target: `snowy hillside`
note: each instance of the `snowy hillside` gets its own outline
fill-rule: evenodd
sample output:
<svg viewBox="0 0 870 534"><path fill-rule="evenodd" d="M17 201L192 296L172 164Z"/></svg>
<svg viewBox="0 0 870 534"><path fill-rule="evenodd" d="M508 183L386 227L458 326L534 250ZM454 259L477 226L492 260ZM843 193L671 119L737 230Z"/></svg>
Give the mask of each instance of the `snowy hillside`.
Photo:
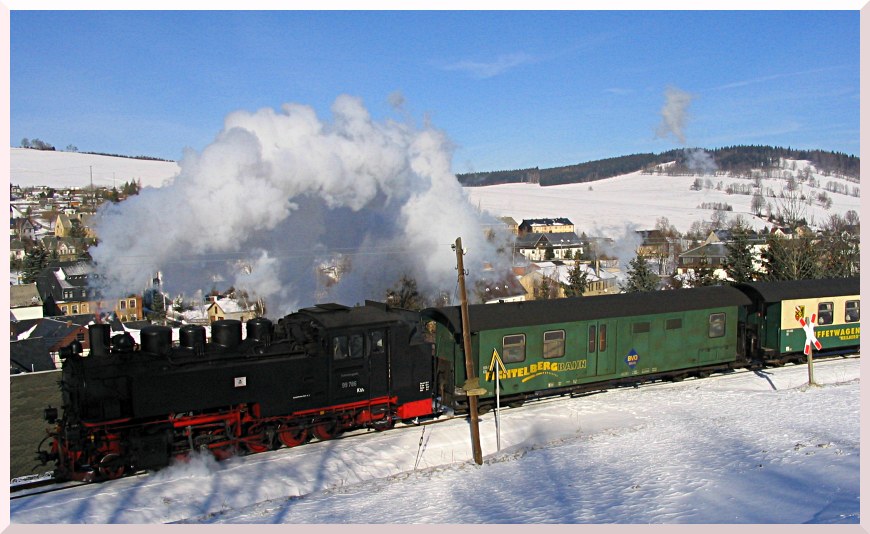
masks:
<svg viewBox="0 0 870 534"><path fill-rule="evenodd" d="M90 185L92 172L94 186L102 187L122 186L125 182L140 180L142 187L158 187L180 171L176 162L158 161L95 155L72 152L47 151L19 148L11 148L10 183L18 186L83 187Z"/></svg>
<svg viewBox="0 0 870 534"><path fill-rule="evenodd" d="M204 456L150 475L11 499L11 523L630 523L859 523L860 403L860 359L817 360L814 377L821 387L807 387L807 366L789 366L755 372L741 371L707 378L621 389L584 397L543 400L501 412L501 451L497 450L493 413L481 416L483 466L472 463L468 424L463 417L425 426L404 426L385 432L360 433L341 439L218 462Z"/></svg>
<svg viewBox="0 0 870 534"><path fill-rule="evenodd" d="M752 180L714 175L677 176L653 175L637 172L589 183L544 187L533 184L511 184L465 189L472 205L498 217L509 216L520 222L525 218L567 217L575 223L578 233L616 237L624 233L627 226L633 229L653 229L659 217L665 217L681 232L685 233L695 221L710 221L713 211L699 206L719 203L731 205L734 211L727 214L730 219L740 214L758 230L771 224L750 214L752 195L726 193L729 185L745 188L751 186ZM11 148L11 183L16 185L83 186L90 184L90 172L92 167L95 185L104 186L120 185L129 180L140 179L143 187L159 187L179 173L179 165L174 162L151 161L63 152ZM808 163L787 161L785 170L777 177L763 179L762 188L778 193L785 187L787 172L795 176L809 168L814 187L809 182L801 184L801 190L807 196L817 196L824 191L832 200L831 208L826 209L817 202L807 208L806 218L812 224L822 224L834 213L842 215L851 210L859 211L860 198L851 194L861 184L815 172ZM699 178L707 184L701 190L693 191L690 186ZM826 187L837 189L846 193L828 192ZM767 197L766 201L775 205L777 200Z"/></svg>
<svg viewBox="0 0 870 534"><path fill-rule="evenodd" d="M726 213L729 221L739 214L756 229L772 226L770 222L756 217L751 213L752 194L728 194L727 188L752 188L753 181L743 178L709 175L674 176L634 173L588 183L541 187L535 184L523 183L471 188L465 188L473 205L498 217L511 217L520 223L523 219L538 218L567 217L574 223L578 234L584 231L587 235L616 237L624 233L627 226L635 230L654 229L658 218L665 217L682 233L686 233L695 221L710 221L715 211L701 207L705 205L729 204L734 210ZM840 178L810 172L818 187L811 187L808 182L799 186L807 198L824 193L833 201L827 210L816 201L807 207L806 218L811 226L822 225L834 213L843 215L850 210L860 211L860 198L850 193L860 184ZM778 193L787 185L784 177L762 179L762 188ZM692 186L699 177L706 185L699 190L692 190ZM848 193L834 193L824 189L829 186ZM765 196L767 202L776 207L777 199ZM808 162L795 162L798 170L806 167Z"/></svg>

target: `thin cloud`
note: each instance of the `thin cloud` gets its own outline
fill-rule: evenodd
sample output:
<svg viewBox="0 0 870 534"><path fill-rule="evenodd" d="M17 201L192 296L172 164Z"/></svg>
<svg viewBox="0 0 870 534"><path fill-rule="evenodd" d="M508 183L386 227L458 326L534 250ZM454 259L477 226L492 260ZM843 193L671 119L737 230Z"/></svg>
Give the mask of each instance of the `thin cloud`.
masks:
<svg viewBox="0 0 870 534"><path fill-rule="evenodd" d="M464 72L477 79L487 79L497 76L517 67L531 62L536 59L532 56L523 52L511 54L501 55L491 61L486 62L482 61L464 60L443 66L443 70Z"/></svg>
<svg viewBox="0 0 870 534"><path fill-rule="evenodd" d="M780 79L813 74L817 74L850 67L844 66L835 66L796 72L776 74L772 75L749 79L737 81L712 88L712 90L724 90L737 88L766 82Z"/></svg>

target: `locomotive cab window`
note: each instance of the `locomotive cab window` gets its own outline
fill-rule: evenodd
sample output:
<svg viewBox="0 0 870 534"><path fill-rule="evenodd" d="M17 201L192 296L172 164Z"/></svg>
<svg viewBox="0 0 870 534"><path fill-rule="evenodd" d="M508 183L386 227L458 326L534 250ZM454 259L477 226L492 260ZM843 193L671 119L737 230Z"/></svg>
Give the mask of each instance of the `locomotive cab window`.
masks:
<svg viewBox="0 0 870 534"><path fill-rule="evenodd" d="M333 337L333 356L335 360L341 360L349 358L356 359L361 359L364 355L363 334L353 334L349 336L337 336Z"/></svg>
<svg viewBox="0 0 870 534"><path fill-rule="evenodd" d="M348 341L347 336L335 336L333 339L333 356L335 360L340 360L348 358Z"/></svg>
<svg viewBox="0 0 870 534"><path fill-rule="evenodd" d="M565 355L565 330L559 330L557 331L549 331L544 333L543 358L548 359L561 357Z"/></svg>
<svg viewBox="0 0 870 534"><path fill-rule="evenodd" d="M717 313L709 315L709 322L708 337L711 338L723 337L725 335L726 327L726 313Z"/></svg>
<svg viewBox="0 0 870 534"><path fill-rule="evenodd" d="M819 303L818 312L818 325L825 325L833 323L833 302L825 302Z"/></svg>
<svg viewBox="0 0 870 534"><path fill-rule="evenodd" d="M363 358L364 354L364 338L362 334L354 334L349 337L349 354L352 359L359 359Z"/></svg>
<svg viewBox="0 0 870 534"><path fill-rule="evenodd" d="M383 354L385 351L385 335L384 331L380 330L374 330L369 333L370 348L369 350L370 354Z"/></svg>
<svg viewBox="0 0 870 534"><path fill-rule="evenodd" d="M845 306L845 320L847 323L852 322L856 322L860 321L860 314L859 301L846 301Z"/></svg>
<svg viewBox="0 0 870 534"><path fill-rule="evenodd" d="M503 363L513 363L525 361L525 354L526 342L524 334L520 334L516 335L503 336Z"/></svg>

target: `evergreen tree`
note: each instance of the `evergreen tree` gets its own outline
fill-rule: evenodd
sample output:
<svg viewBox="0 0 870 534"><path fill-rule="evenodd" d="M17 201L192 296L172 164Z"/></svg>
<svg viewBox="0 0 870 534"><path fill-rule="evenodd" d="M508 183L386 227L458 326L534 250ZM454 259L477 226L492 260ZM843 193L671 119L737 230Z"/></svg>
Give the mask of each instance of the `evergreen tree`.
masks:
<svg viewBox="0 0 870 534"><path fill-rule="evenodd" d="M644 255L638 252L635 258L631 260L627 274L627 279L620 287L622 291L628 293L655 290L658 286L659 282L659 278L649 267Z"/></svg>
<svg viewBox="0 0 870 534"><path fill-rule="evenodd" d="M579 261L575 261L574 266L569 269L568 274L569 283L565 288L565 293L566 297L582 296L588 286L588 272Z"/></svg>
<svg viewBox="0 0 870 534"><path fill-rule="evenodd" d="M726 258L724 268L728 276L735 284L754 281L757 275L753 266L753 261L752 246L749 240L746 227L735 228L732 234L734 239L725 245L729 255Z"/></svg>
<svg viewBox="0 0 870 534"><path fill-rule="evenodd" d="M36 246L26 253L23 263L22 276L22 281L26 284L34 283L40 273L48 264L48 252L41 246Z"/></svg>

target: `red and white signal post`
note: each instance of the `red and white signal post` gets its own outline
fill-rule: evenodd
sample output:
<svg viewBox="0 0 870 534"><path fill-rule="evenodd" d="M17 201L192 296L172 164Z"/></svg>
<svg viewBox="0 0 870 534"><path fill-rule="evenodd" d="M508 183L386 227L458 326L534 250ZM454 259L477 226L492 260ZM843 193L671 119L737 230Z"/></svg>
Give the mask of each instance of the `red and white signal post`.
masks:
<svg viewBox="0 0 870 534"><path fill-rule="evenodd" d="M814 329L816 318L816 314L812 314L809 321L806 321L804 317L798 319L806 334L806 339L804 352L807 357L808 369L808 379L810 385L815 385L813 374L813 362L812 355L813 345L818 351L823 347L814 334Z"/></svg>

